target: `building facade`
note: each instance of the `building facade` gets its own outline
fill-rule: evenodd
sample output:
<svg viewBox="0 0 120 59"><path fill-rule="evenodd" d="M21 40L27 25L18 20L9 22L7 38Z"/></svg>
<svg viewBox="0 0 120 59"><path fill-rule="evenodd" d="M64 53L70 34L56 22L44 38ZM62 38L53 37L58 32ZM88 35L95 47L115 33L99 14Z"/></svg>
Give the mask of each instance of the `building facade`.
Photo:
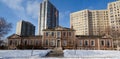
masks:
<svg viewBox="0 0 120 59"><path fill-rule="evenodd" d="M103 36L76 36L76 46L77 44L76 49L85 50L113 50L113 38L112 40L111 36L107 35Z"/></svg>
<svg viewBox="0 0 120 59"><path fill-rule="evenodd" d="M17 35L24 36L31 36L35 35L35 26L29 22L21 20L22 21L17 22L16 33Z"/></svg>
<svg viewBox="0 0 120 59"><path fill-rule="evenodd" d="M116 2L112 2L108 4L108 12L110 23L109 21L110 24L111 34L116 35L120 35L120 1L114 1Z"/></svg>
<svg viewBox="0 0 120 59"><path fill-rule="evenodd" d="M44 29L57 27L59 24L59 12L55 6L48 0L43 0L43 1L40 5L40 10L38 22L38 29L39 35L43 35L42 29L43 30Z"/></svg>
<svg viewBox="0 0 120 59"><path fill-rule="evenodd" d="M77 30L76 31L76 33L74 34L79 35L103 35L107 33L109 33L109 24L108 15L108 11L106 10L84 10L76 12L70 14L70 26L74 28L73 29Z"/></svg>
<svg viewBox="0 0 120 59"><path fill-rule="evenodd" d="M69 28L62 27L58 26L60 27L56 27L53 29L44 29L43 32L44 34L42 40L42 44L44 48L50 48L48 49L53 48L57 48L61 47L63 49L73 49L74 48L75 40L75 31L73 29Z"/></svg>
<svg viewBox="0 0 120 59"><path fill-rule="evenodd" d="M14 34L8 37L8 49L32 49L32 48L36 49L37 48L38 49L42 48L41 45L42 41L40 40L42 40L42 36L22 36L15 34Z"/></svg>

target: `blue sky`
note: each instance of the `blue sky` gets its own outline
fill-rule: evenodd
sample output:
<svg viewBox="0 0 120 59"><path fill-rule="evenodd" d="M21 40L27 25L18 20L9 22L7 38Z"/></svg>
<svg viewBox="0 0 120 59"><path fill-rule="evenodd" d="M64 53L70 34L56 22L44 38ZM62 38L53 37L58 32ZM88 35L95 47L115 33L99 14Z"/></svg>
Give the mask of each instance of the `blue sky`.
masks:
<svg viewBox="0 0 120 59"><path fill-rule="evenodd" d="M4 17L7 21L13 23L13 27L11 32L6 36L8 36L16 32L16 24L18 21L22 19L23 20L29 21L30 22L36 26L36 34L38 34L38 20L39 4L40 4L42 0L0 0L0 17ZM54 4L59 11L59 23L61 26L68 27L70 26L70 15L69 17L70 13L86 9L95 10L103 9L107 9L107 4L110 2L116 1L114 0L51 0L49 1Z"/></svg>

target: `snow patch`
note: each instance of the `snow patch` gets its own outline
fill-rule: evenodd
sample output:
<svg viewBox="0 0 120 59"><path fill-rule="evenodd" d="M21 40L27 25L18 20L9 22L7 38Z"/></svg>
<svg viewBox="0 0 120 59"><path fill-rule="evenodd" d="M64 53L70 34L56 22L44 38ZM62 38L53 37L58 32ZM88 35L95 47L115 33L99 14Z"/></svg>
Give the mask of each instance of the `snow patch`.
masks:
<svg viewBox="0 0 120 59"><path fill-rule="evenodd" d="M80 58L78 57L83 58L120 58L120 51L106 50L66 50L62 51L64 52L64 57L77 57Z"/></svg>
<svg viewBox="0 0 120 59"><path fill-rule="evenodd" d="M33 50L33 54L31 55L32 50L0 50L0 59L4 58L8 59L6 58L23 58L34 57L32 58L39 57L43 57L47 55L51 50Z"/></svg>

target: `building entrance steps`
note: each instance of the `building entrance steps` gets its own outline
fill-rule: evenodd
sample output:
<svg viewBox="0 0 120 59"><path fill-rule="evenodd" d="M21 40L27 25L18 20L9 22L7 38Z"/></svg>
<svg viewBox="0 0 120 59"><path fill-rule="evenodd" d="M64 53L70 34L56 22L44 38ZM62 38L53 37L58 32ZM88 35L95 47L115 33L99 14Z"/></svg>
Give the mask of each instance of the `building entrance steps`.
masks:
<svg viewBox="0 0 120 59"><path fill-rule="evenodd" d="M46 57L63 57L63 51L61 47L57 47L55 48L50 52L48 53Z"/></svg>

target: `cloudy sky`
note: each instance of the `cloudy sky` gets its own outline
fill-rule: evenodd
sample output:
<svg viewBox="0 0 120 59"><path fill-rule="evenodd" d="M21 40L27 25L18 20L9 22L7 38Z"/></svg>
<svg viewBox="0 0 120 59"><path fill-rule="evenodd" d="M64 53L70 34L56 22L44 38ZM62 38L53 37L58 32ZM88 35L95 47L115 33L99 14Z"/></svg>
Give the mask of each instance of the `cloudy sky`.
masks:
<svg viewBox="0 0 120 59"><path fill-rule="evenodd" d="M16 23L20 20L25 20L30 22L36 26L36 34L38 34L38 18L39 8L39 4L43 1L41 0L0 0L0 17L4 17L7 21L13 23L13 26L12 30L8 35L8 36L16 32ZM102 9L106 9L107 7L107 3L115 1L116 0L50 0L50 2L54 4L59 11L59 21L61 26L67 27L71 26L69 25L70 19L70 13L86 9L95 10Z"/></svg>

